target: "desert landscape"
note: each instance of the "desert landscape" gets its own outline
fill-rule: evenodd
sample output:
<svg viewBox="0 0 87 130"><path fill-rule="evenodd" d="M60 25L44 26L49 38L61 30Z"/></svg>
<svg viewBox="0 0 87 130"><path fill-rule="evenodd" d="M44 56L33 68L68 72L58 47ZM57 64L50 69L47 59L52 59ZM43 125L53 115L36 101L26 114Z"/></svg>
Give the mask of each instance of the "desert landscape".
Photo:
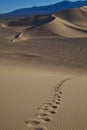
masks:
<svg viewBox="0 0 87 130"><path fill-rule="evenodd" d="M53 14L43 15L39 15L31 16L26 18L14 19L1 19L0 22L0 130L87 130L87 7L84 6L80 8L74 8L61 11L57 12Z"/></svg>

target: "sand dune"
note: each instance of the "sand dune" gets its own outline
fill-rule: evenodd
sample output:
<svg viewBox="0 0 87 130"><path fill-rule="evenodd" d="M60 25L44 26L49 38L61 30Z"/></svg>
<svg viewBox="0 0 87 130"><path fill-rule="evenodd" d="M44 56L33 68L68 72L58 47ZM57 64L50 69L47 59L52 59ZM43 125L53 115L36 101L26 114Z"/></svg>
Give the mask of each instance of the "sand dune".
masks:
<svg viewBox="0 0 87 130"><path fill-rule="evenodd" d="M82 7L79 9L71 9L56 13L56 14L44 16L38 16L22 19L11 20L3 21L5 22L0 21L0 130L61 130L87 130L87 18L86 7Z"/></svg>
<svg viewBox="0 0 87 130"><path fill-rule="evenodd" d="M22 30L21 29L21 34L20 32L16 33L18 34L14 36L13 37L12 41L15 42L23 40L25 40L29 39L33 37L35 38L36 37L68 37L70 38L87 37L87 15L86 11L87 7L82 7L78 9L70 9L63 11L57 13L53 15L40 16L40 15L35 16L23 19L20 19L13 21L10 22L10 20L7 24L7 26L13 27L14 26L23 26L26 28Z"/></svg>
<svg viewBox="0 0 87 130"><path fill-rule="evenodd" d="M12 20L4 24L3 22L1 25L1 27L5 27L7 26L12 28L16 27L20 28L20 26L23 27L23 31L21 28L21 32L19 32L12 37L11 40L11 41L16 42L29 39L32 38L39 37L43 38L44 37L49 37L47 38L53 37L57 37L62 38L60 37L76 38L81 37L79 38L86 37L87 37L87 13L85 12L87 7L82 7L78 9L70 9L63 11L57 13L53 15L40 16L40 15L35 16L23 19ZM25 26L25 30L24 28Z"/></svg>
<svg viewBox="0 0 87 130"><path fill-rule="evenodd" d="M58 70L63 71L63 70L67 71L70 70L75 72L76 71L80 72L81 71L86 74L87 70L87 38L49 38L34 38L14 44L8 40L8 36L12 35L12 32L14 35L14 31L13 33L11 29L8 33L8 30L7 32L5 27L4 31L0 30L1 31L0 34L1 34L0 39L0 64L2 65L4 64L9 65L9 64L13 66L15 65L20 66L29 66L37 68L46 68L49 70ZM5 35L7 38L2 37Z"/></svg>
<svg viewBox="0 0 87 130"><path fill-rule="evenodd" d="M87 6L84 6L80 8L83 12L87 12Z"/></svg>

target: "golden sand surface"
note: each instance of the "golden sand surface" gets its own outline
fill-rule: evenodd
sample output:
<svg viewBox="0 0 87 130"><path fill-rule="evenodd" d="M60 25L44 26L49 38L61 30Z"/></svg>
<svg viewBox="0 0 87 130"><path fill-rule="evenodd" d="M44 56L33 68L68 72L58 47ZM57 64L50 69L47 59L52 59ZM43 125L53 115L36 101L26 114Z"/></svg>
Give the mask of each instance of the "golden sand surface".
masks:
<svg viewBox="0 0 87 130"><path fill-rule="evenodd" d="M33 21L35 24L35 17L23 19L22 20L18 19L14 21L0 22L0 130L87 130L87 18L86 7L83 7L79 9L71 9L54 14L49 17L55 17L55 19L47 23L44 21L45 23L39 26L33 25ZM41 22L45 17L50 18L47 16L38 16L38 20ZM21 21L21 26L19 25Z"/></svg>

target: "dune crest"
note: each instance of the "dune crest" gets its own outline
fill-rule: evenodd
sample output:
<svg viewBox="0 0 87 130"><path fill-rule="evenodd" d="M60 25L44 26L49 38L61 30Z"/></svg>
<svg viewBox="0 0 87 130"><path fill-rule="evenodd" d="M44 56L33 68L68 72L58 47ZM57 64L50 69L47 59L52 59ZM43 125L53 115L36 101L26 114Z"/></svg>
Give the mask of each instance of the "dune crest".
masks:
<svg viewBox="0 0 87 130"><path fill-rule="evenodd" d="M87 12L87 6L82 6L84 7L80 7L81 10L85 12Z"/></svg>

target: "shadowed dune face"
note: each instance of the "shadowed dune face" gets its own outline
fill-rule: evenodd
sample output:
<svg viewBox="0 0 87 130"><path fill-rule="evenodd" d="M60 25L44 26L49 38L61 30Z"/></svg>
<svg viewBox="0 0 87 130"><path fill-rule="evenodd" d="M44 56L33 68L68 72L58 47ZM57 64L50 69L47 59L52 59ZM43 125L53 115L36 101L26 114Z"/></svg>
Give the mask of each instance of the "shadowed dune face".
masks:
<svg viewBox="0 0 87 130"><path fill-rule="evenodd" d="M47 15L41 16L42 15L37 15L35 16L29 17L21 19L13 20L7 23L8 26L31 26L35 25L39 23L41 23L47 19L49 17L53 17L51 15Z"/></svg>

